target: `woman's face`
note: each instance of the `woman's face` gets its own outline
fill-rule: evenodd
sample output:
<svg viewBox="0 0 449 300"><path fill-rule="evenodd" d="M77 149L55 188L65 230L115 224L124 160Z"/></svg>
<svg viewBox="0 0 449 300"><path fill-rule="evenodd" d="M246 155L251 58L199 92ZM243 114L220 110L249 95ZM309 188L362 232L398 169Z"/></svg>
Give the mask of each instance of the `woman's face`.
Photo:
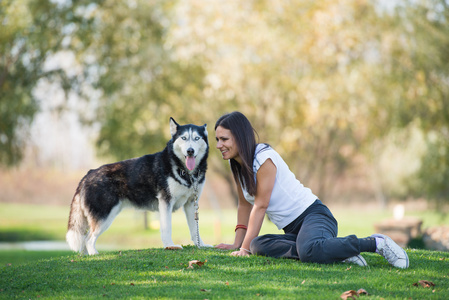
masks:
<svg viewBox="0 0 449 300"><path fill-rule="evenodd" d="M219 125L216 129L216 138L217 144L216 148L220 151L224 160L234 159L238 162L241 163L240 157L239 156L238 147L232 134L231 131L220 126Z"/></svg>

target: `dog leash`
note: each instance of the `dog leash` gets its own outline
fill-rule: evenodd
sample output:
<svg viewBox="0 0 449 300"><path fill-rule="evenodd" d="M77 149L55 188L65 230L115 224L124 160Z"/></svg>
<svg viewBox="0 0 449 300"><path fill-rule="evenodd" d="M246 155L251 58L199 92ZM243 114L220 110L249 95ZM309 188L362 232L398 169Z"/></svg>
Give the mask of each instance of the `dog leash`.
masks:
<svg viewBox="0 0 449 300"><path fill-rule="evenodd" d="M196 222L196 232L197 245L198 249L200 246L199 227L199 190L198 192L199 179L201 175L201 172L198 172L197 180L195 182L193 175L190 175L190 178L193 184L194 196L194 205L195 209L194 218Z"/></svg>

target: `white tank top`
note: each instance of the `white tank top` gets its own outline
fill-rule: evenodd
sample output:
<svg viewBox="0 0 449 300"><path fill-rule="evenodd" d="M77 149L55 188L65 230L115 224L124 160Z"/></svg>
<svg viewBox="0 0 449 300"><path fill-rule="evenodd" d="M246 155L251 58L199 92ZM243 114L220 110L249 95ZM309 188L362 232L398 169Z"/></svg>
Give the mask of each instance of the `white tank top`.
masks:
<svg viewBox="0 0 449 300"><path fill-rule="evenodd" d="M275 182L268 207L266 213L272 222L276 225L278 229L282 229L292 222L306 210L317 198L310 189L304 186L295 176L290 170L288 166L277 152L273 149L265 144L258 144L256 148L256 152L253 164L254 175L256 180L256 174L260 167L267 159L271 159L277 169ZM248 194L248 192L242 187L244 198L254 206L255 197Z"/></svg>

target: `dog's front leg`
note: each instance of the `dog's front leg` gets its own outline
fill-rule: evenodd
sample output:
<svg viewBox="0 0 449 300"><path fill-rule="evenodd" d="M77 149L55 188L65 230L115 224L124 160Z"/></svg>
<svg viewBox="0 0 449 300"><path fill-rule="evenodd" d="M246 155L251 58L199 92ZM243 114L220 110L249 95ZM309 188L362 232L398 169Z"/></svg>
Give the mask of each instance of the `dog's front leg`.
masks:
<svg viewBox="0 0 449 300"><path fill-rule="evenodd" d="M204 244L199 234L198 222L195 219L195 210L194 201L190 200L185 203L185 204L183 208L185 213L191 237L192 240L197 247L213 247L210 245Z"/></svg>
<svg viewBox="0 0 449 300"><path fill-rule="evenodd" d="M166 199L160 197L159 202L160 225L161 238L164 248L169 249L182 249L182 245L175 245L172 239L172 212L173 208Z"/></svg>

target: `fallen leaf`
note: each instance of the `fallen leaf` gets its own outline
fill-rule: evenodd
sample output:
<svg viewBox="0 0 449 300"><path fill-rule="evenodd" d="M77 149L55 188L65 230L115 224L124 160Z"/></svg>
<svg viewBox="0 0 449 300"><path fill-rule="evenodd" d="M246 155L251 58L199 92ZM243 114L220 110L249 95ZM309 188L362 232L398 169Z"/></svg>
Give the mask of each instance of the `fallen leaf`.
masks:
<svg viewBox="0 0 449 300"><path fill-rule="evenodd" d="M356 291L352 290L348 290L350 291L345 291L340 297L345 300L348 299L357 299L358 296Z"/></svg>
<svg viewBox="0 0 449 300"><path fill-rule="evenodd" d="M346 271L348 271L353 267L351 266L347 268Z"/></svg>
<svg viewBox="0 0 449 300"><path fill-rule="evenodd" d="M224 283L228 286L229 286L229 282L227 281Z"/></svg>
<svg viewBox="0 0 449 300"><path fill-rule="evenodd" d="M366 290L361 288L361 289L358 290L357 293L359 296L362 295L369 295L367 291Z"/></svg>
<svg viewBox="0 0 449 300"><path fill-rule="evenodd" d="M193 261L189 261L189 267L188 265L187 269L191 269L195 268L192 266L197 265L199 267L203 266L207 261L206 259L204 262L202 262L198 260L191 260Z"/></svg>
<svg viewBox="0 0 449 300"><path fill-rule="evenodd" d="M342 299L356 299L361 295L369 295L367 291L366 290L361 288L357 292L353 290L351 290L344 292L341 296Z"/></svg>
<svg viewBox="0 0 449 300"><path fill-rule="evenodd" d="M425 288L427 288L435 286L436 285L432 282L427 280L421 280L419 281L417 282L419 283L413 283L413 286L418 286L419 284Z"/></svg>
<svg viewBox="0 0 449 300"><path fill-rule="evenodd" d="M131 287L132 286L136 285L134 283L130 283Z"/></svg>

